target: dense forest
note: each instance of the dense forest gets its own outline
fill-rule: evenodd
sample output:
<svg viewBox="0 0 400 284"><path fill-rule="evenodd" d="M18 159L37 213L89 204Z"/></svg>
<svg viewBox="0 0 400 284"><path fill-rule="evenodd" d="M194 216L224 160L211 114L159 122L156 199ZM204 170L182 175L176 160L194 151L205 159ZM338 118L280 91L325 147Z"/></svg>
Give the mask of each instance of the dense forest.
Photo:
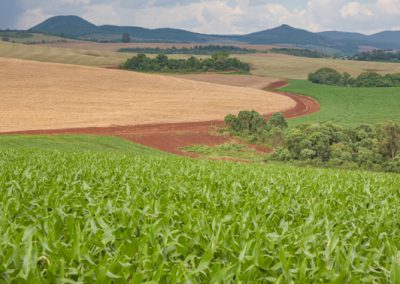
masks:
<svg viewBox="0 0 400 284"><path fill-rule="evenodd" d="M306 49L286 48L272 48L269 52L276 53L284 54L302 57L313 58L324 58L329 56L325 54L318 51Z"/></svg>
<svg viewBox="0 0 400 284"><path fill-rule="evenodd" d="M169 59L166 55L162 54L157 55L155 58L150 58L143 54L139 54L127 60L120 68L142 72L209 72L216 71L237 72L246 73L250 71L250 67L249 64L241 62L236 58L232 58L226 53L215 53L210 58L204 59L199 59L193 56L187 59Z"/></svg>
<svg viewBox="0 0 400 284"><path fill-rule="evenodd" d="M268 120L255 111L242 111L237 116L230 114L225 119L225 125L231 134L256 142L269 144L277 150L268 159L296 163L300 165L308 165L349 168L356 168L400 173L400 125L390 120L372 127L368 125L361 125L355 128L347 128L329 123L308 123L289 128L283 115L279 113L275 114Z"/></svg>
<svg viewBox="0 0 400 284"><path fill-rule="evenodd" d="M361 73L360 75L354 78L350 74L346 73L342 74L335 70L330 68L322 68L314 72L309 74L308 78L312 83L338 86L353 87L400 87L400 73L396 74L391 74L381 75L375 72L370 72L370 71Z"/></svg>
<svg viewBox="0 0 400 284"><path fill-rule="evenodd" d="M359 53L349 58L352 60L363 61L374 61L395 62L400 62L400 51L395 52L391 51L377 50L372 51Z"/></svg>
<svg viewBox="0 0 400 284"><path fill-rule="evenodd" d="M152 54L178 54L201 55L211 55L215 53L223 52L233 54L242 54L255 53L258 51L254 50L235 46L215 45L195 45L197 46L186 48L187 47L176 48L178 47L167 48L163 48L155 47L157 48L145 47L122 48L117 51L122 52L139 53Z"/></svg>

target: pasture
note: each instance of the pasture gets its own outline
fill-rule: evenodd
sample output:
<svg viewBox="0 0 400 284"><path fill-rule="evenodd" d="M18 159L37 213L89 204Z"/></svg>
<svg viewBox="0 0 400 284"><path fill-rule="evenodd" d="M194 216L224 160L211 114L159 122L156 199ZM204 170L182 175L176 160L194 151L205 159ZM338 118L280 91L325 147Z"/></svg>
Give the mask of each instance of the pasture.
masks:
<svg viewBox="0 0 400 284"><path fill-rule="evenodd" d="M389 120L400 122L400 88L362 88L340 87L314 84L307 81L291 81L288 87L283 88L282 91L295 93L313 97L320 103L321 108L319 112L303 117L290 120L291 125L309 122L330 122L350 126L356 126L362 124L374 124Z"/></svg>
<svg viewBox="0 0 400 284"><path fill-rule="evenodd" d="M250 165L221 162L197 161L184 158L158 158L112 153L75 152L24 149L0 151L0 188L2 237L0 241L0 278L6 282L52 283L59 282L139 283L151 281L164 283L279 282L394 283L398 280L400 269L398 248L400 244L398 217L398 208L400 176L396 175L274 166Z"/></svg>

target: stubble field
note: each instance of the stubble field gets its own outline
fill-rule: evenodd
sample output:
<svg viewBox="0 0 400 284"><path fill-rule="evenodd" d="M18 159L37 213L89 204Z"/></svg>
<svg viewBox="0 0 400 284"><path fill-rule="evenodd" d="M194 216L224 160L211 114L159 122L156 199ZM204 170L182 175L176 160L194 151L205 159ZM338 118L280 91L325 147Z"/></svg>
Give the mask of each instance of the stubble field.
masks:
<svg viewBox="0 0 400 284"><path fill-rule="evenodd" d="M254 89L227 86L193 81L177 78L124 71L58 64L42 63L11 59L1 59L0 79L2 104L0 106L0 131L4 132L9 131L102 126L119 125L133 125L155 123L207 121L212 120L221 120L229 113L236 113L243 109L253 109L266 114L291 108L295 106L295 102L289 98L276 94Z"/></svg>

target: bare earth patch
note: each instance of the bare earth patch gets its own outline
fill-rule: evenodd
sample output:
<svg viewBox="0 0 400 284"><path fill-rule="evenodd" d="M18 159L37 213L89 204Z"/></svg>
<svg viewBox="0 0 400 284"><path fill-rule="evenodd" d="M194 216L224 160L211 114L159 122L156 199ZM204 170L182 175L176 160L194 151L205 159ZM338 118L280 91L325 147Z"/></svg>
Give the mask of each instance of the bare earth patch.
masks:
<svg viewBox="0 0 400 284"><path fill-rule="evenodd" d="M264 114L291 109L297 104L294 100L286 96L254 89L199 82L165 76L144 74L119 70L112 70L63 64L43 63L13 59L0 59L1 66L0 71L0 95L1 99L0 110L0 132L42 129L76 128L87 127L105 127L113 125L130 125L187 122L197 122L223 119L227 113L235 113L244 109L253 109Z"/></svg>

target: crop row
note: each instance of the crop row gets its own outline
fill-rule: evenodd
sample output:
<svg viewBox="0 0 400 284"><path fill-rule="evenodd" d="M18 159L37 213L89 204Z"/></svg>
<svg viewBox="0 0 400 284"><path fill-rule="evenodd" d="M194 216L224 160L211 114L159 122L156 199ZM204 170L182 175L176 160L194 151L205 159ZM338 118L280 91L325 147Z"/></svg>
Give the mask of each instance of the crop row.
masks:
<svg viewBox="0 0 400 284"><path fill-rule="evenodd" d="M400 278L399 175L259 165L251 165L173 158L134 157L121 154L25 150L1 150L0 155L0 280L33 283L77 282L94 283L140 283L148 281L167 283L298 282L324 282L331 281L339 283L376 282L397 282Z"/></svg>

